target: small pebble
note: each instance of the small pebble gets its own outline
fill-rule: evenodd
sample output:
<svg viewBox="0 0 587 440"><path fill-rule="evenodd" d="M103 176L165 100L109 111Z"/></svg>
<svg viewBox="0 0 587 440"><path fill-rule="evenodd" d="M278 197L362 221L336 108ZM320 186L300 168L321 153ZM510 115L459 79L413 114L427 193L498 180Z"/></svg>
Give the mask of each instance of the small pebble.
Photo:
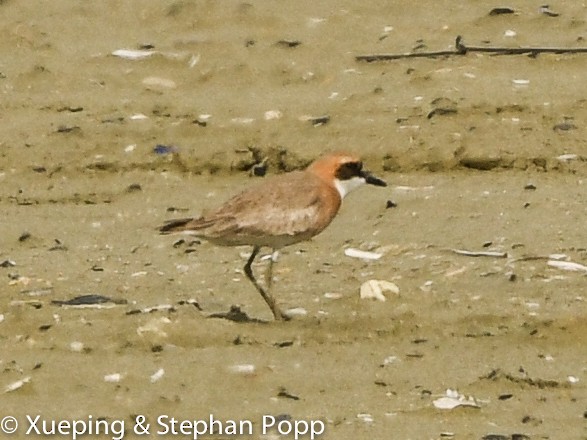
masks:
<svg viewBox="0 0 587 440"><path fill-rule="evenodd" d="M265 160L260 163L254 165L251 170L252 171L252 175L257 177L261 177L265 176L268 168L268 165L266 160Z"/></svg>
<svg viewBox="0 0 587 440"><path fill-rule="evenodd" d="M512 14L515 12L514 9L507 7L498 7L492 9L489 14L491 16L507 14Z"/></svg>
<svg viewBox="0 0 587 440"><path fill-rule="evenodd" d="M549 8L549 5L543 5L539 8L539 12L547 16L552 17L558 17L560 14L553 11Z"/></svg>
<svg viewBox="0 0 587 440"><path fill-rule="evenodd" d="M302 44L301 41L295 40L290 40L282 39L277 42L276 45L283 47L290 48L294 48Z"/></svg>
<svg viewBox="0 0 587 440"><path fill-rule="evenodd" d="M176 153L178 151L177 147L173 146L168 146L160 144L158 144L153 150L154 153L160 155L164 155L172 153Z"/></svg>
<svg viewBox="0 0 587 440"><path fill-rule="evenodd" d="M577 129L577 127L576 125L569 122L562 122L564 123L560 123L553 126L553 130L556 131L568 131Z"/></svg>
<svg viewBox="0 0 587 440"><path fill-rule="evenodd" d="M137 183L133 183L127 187L127 192L132 192L141 191L142 189L141 185Z"/></svg>

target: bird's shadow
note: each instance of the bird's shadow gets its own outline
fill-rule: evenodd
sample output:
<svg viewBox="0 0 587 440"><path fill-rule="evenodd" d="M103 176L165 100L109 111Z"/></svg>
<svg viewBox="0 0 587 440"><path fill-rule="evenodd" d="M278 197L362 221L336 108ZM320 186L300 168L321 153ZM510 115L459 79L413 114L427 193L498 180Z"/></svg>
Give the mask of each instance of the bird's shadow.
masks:
<svg viewBox="0 0 587 440"><path fill-rule="evenodd" d="M219 312L208 315L208 318L216 318L225 319L233 322L242 323L257 323L266 324L269 322L264 320L249 317L239 306L231 305L229 312Z"/></svg>

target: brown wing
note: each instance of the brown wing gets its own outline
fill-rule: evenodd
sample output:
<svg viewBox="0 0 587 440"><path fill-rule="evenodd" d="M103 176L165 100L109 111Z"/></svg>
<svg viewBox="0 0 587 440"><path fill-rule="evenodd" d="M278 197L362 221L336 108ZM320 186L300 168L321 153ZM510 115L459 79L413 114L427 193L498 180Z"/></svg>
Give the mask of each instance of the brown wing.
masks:
<svg viewBox="0 0 587 440"><path fill-rule="evenodd" d="M193 221L193 218L185 218L181 219L174 219L166 221L164 225L159 227L158 229L161 234L167 234L184 230L186 225Z"/></svg>
<svg viewBox="0 0 587 440"><path fill-rule="evenodd" d="M276 240L287 243L309 238L324 229L331 221L340 207L340 199L336 189L330 187L316 177L304 172L295 172L272 178L235 196L216 210L202 218L193 221L185 226L199 231L203 237L213 240L223 241L227 244L264 244L262 237L269 237L268 246Z"/></svg>

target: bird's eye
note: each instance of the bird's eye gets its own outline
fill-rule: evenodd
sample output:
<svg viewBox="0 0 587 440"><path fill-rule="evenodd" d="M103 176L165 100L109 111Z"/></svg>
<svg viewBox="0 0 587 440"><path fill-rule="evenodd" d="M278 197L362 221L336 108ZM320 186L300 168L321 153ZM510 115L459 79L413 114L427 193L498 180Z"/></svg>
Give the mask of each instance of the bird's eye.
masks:
<svg viewBox="0 0 587 440"><path fill-rule="evenodd" d="M356 175L360 174L362 167L362 162L350 162L346 164L348 166L349 170L353 172L354 175Z"/></svg>
<svg viewBox="0 0 587 440"><path fill-rule="evenodd" d="M362 162L348 162L341 165L336 173L336 177L341 180L347 180L357 176L361 175L362 166Z"/></svg>

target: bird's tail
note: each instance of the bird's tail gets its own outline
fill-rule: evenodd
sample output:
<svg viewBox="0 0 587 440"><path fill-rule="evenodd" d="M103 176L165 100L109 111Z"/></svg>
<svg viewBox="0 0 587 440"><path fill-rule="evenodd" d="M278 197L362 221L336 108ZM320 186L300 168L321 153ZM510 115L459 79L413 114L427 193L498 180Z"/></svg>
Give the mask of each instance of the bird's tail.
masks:
<svg viewBox="0 0 587 440"><path fill-rule="evenodd" d="M159 232L162 234L167 234L184 231L186 230L186 226L194 219L192 218L184 218L182 219L174 219L166 221L164 225L158 228Z"/></svg>

